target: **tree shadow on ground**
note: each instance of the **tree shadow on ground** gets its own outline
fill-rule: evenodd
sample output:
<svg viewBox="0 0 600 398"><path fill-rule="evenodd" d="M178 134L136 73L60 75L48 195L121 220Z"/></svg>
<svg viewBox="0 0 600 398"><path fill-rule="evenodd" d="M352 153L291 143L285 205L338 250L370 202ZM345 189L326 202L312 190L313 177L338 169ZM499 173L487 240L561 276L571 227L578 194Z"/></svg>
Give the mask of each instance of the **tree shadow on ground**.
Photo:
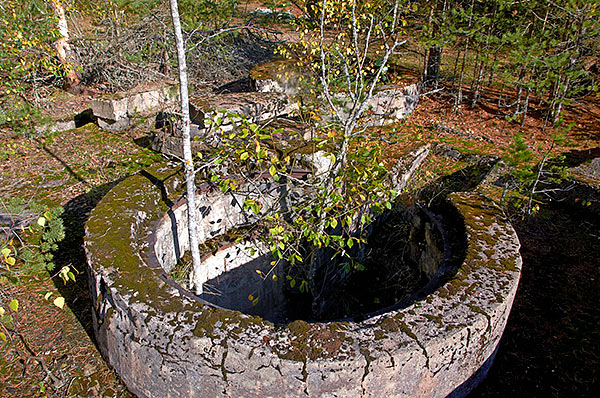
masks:
<svg viewBox="0 0 600 398"><path fill-rule="evenodd" d="M92 341L96 341L93 331L91 302L86 257L84 247L85 224L91 211L111 188L118 184L122 179L98 186L88 192L75 197L64 205L64 212L62 218L65 229L65 238L59 243L58 248L54 254L55 272L66 266L76 269L76 282L63 283L58 277L53 278L55 285L59 292L66 300L66 304L74 314Z"/></svg>
<svg viewBox="0 0 600 398"><path fill-rule="evenodd" d="M600 309L600 269L597 262L600 256L600 214L595 207L582 205L581 201L566 200L547 203L534 218L513 217L512 221L522 245L521 252L523 260L522 276L510 317L494 363L486 379L470 396L474 398L505 397L593 397L600 388ZM600 202L600 193L595 190L595 197L589 200Z"/></svg>
<svg viewBox="0 0 600 398"><path fill-rule="evenodd" d="M565 165L572 167L578 166L587 161L600 157L600 147L588 149L580 150L572 150L564 154L565 156Z"/></svg>

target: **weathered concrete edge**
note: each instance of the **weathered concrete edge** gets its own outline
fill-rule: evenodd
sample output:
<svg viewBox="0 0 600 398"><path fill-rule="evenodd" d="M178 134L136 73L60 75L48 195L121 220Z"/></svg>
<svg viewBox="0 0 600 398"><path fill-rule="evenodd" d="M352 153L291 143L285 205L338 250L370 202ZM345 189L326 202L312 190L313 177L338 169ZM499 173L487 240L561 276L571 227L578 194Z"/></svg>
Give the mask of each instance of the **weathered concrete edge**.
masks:
<svg viewBox="0 0 600 398"><path fill-rule="evenodd" d="M445 396L477 370L494 351L504 328L517 287L521 265L516 234L497 209L476 193L455 194L451 199L465 218L467 232L471 238L478 237L480 244L469 244L465 262L454 279L424 300L402 310L388 313L362 322L310 324L295 322L280 330L261 319L226 310L214 309L185 295L167 283L162 270L146 266L149 247L148 238L153 225L167 210L161 190L146 177L136 175L126 180L109 193L94 210L86 226L86 248L90 270L94 308L94 327L101 350L132 391L139 396L252 396L258 394L269 396L324 396L335 392L340 396Z"/></svg>

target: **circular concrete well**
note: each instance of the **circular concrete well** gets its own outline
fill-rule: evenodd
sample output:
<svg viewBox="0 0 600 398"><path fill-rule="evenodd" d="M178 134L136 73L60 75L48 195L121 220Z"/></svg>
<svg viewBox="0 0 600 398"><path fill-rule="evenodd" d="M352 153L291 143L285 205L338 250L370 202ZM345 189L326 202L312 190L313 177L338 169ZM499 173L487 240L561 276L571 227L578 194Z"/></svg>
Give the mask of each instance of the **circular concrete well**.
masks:
<svg viewBox="0 0 600 398"><path fill-rule="evenodd" d="M99 348L131 391L139 397L302 397L429 397L464 396L487 372L504 329L518 284L521 262L516 234L500 210L481 194L474 192L450 194L451 209L463 223L467 242L463 260L449 278L443 264L429 270L433 281L410 301L352 320L309 323L300 319L289 323L274 323L262 317L226 309L227 302L241 302L240 298L223 297L219 307L191 294L173 281L167 274L188 247L185 202L179 200L183 178L176 170L164 168L146 171L128 178L111 190L93 211L86 225L85 245L89 266L95 332ZM198 211L201 217L200 239L205 240L252 220L252 216L242 211L240 198L205 186L197 190ZM234 245L218 251L208 261L207 281L241 269L250 262L260 262L260 257L245 254L244 246ZM444 251L443 247L430 247L445 239L426 239L421 250L423 259ZM260 181L260 190L276 193L277 189L266 178ZM231 278L239 284L240 295L246 295L244 281ZM278 302L277 289L270 289L274 296L270 303ZM236 292L236 285L227 292Z"/></svg>

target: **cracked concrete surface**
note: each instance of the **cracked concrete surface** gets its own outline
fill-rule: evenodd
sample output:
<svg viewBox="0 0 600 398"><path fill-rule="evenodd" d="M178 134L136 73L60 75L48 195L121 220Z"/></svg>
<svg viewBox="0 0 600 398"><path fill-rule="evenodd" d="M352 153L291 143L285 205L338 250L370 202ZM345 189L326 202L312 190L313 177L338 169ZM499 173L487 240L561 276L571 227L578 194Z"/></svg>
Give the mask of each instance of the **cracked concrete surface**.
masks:
<svg viewBox="0 0 600 398"><path fill-rule="evenodd" d="M137 174L125 180L108 193L92 213L86 226L85 248L87 253L94 307L94 327L100 349L131 391L139 397L301 397L445 397L465 383L493 354L504 329L520 277L521 258L516 234L501 212L479 193L451 194L451 201L464 218L468 239L466 258L455 276L441 288L407 307L375 316L360 322L297 323L277 326L260 318L212 307L171 282L152 251L159 230L171 231L163 192L171 193L174 204L180 179L170 170L156 169L148 172L155 178ZM330 341L337 342L331 350L322 349ZM139 209L143 209L146 217L139 217ZM170 248L162 246L162 254Z"/></svg>

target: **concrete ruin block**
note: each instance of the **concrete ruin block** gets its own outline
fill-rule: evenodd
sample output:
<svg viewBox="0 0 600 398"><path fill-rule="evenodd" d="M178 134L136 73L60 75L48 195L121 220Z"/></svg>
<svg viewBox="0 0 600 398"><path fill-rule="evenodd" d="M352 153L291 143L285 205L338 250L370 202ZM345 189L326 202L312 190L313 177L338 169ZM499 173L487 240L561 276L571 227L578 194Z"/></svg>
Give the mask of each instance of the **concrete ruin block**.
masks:
<svg viewBox="0 0 600 398"><path fill-rule="evenodd" d="M132 90L128 92L123 92L112 94L108 94L92 100L91 108L94 116L103 120L98 124L103 128L120 128L127 127L124 120L131 117L144 117L158 112L178 98L177 87L174 83L161 81L162 82L154 82L142 83Z"/></svg>
<svg viewBox="0 0 600 398"><path fill-rule="evenodd" d="M154 90L133 95L128 98L127 107L127 112L129 116L135 114L139 115L146 114L153 111L158 109L161 105L163 100L162 96L160 92Z"/></svg>
<svg viewBox="0 0 600 398"><path fill-rule="evenodd" d="M142 116L152 114L164 109L168 105L172 104L180 97L176 83L160 81L162 82L142 83L132 90L128 98L128 115L138 115Z"/></svg>
<svg viewBox="0 0 600 398"><path fill-rule="evenodd" d="M129 99L122 93L120 94L108 94L92 100L91 106L94 116L102 119L116 121L128 116L128 105Z"/></svg>
<svg viewBox="0 0 600 398"><path fill-rule="evenodd" d="M126 116L121 117L117 120L105 119L98 117L97 122L98 120L98 126L102 129L113 131L123 131L129 129L131 125L130 122L130 118Z"/></svg>
<svg viewBox="0 0 600 398"><path fill-rule="evenodd" d="M222 117L222 125L234 124L228 116L230 114L234 114L245 118L252 122L257 122L267 120L274 117L290 114L299 108L297 104L289 99L285 94L277 93L250 93L232 93L216 95L208 98L198 97L194 97L190 98L190 115L192 122L197 124L201 127L209 126L217 117Z"/></svg>
<svg viewBox="0 0 600 398"><path fill-rule="evenodd" d="M405 118L413 112L418 104L420 92L420 84L416 83L405 87L399 86L384 86L377 91L368 102L366 109L363 113L359 122L362 127L382 126L394 123ZM346 103L345 109L341 106L340 113L343 117L347 117L352 104L346 95L340 93L335 96L337 102L342 104ZM329 116L328 119L332 120L334 116Z"/></svg>
<svg viewBox="0 0 600 398"><path fill-rule="evenodd" d="M106 194L92 212L86 224L85 249L89 266L93 327L99 348L131 392L140 397L299 397L464 397L484 376L492 362L515 296L521 269L518 237L504 214L483 194L476 191L450 194L449 200L465 227L466 246L462 263L449 279L442 278L438 286L406 306L395 306L359 319L325 322L296 321L276 326L266 319L215 306L176 284L167 274L189 244L185 222L187 207L184 199L177 200L184 177L174 169L157 167L126 179ZM246 223L240 202L207 183L197 189L197 210L203 237ZM230 272L235 264L223 261L227 253L223 252L212 264L215 270Z"/></svg>

